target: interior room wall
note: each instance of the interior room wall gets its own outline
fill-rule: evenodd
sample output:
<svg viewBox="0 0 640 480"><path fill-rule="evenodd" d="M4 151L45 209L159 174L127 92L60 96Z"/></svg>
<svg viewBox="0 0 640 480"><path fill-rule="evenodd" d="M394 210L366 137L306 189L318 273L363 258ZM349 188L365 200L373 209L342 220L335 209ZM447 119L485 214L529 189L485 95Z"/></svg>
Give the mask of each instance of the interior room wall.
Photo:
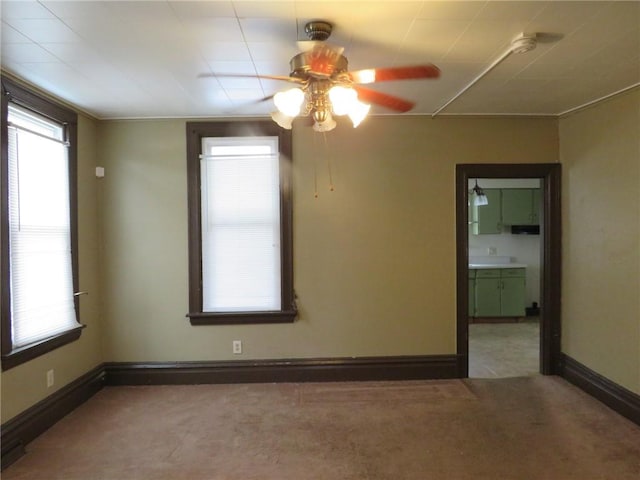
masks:
<svg viewBox="0 0 640 480"><path fill-rule="evenodd" d="M540 253L541 237L537 235L512 235L507 226L501 234L488 234L474 235L469 228L469 256L491 256L490 248L495 251L494 255L511 257L513 263L527 264L526 275L526 290L525 297L526 305L530 306L534 301L540 304ZM540 179L479 179L478 184L483 188L540 188ZM470 190L475 184L475 179L469 181Z"/></svg>
<svg viewBox="0 0 640 480"><path fill-rule="evenodd" d="M99 267L99 210L97 190L98 182L95 175L98 128L98 122L80 114L78 121L78 216L79 282L81 291L89 291L88 295L80 296L80 322L86 325L79 340L64 346L28 362L1 373L2 392L1 421L5 422L105 361L102 355L102 330L100 314L101 305ZM46 388L46 371L54 369L54 387Z"/></svg>
<svg viewBox="0 0 640 480"><path fill-rule="evenodd" d="M109 121L101 124L100 160L107 170L102 186L104 316L107 326L104 337L105 356L111 361L161 361L455 354L455 167L457 163L554 162L558 160L557 120L549 119L479 119L475 118L369 117L357 130L343 124L323 137L302 124L294 125L294 280L300 314L295 323L282 325L214 326L193 327L188 323L186 166L185 120ZM243 356L233 356L231 346L235 339L243 341ZM329 164L336 190L329 192ZM315 180L320 188L318 198L313 197Z"/></svg>
<svg viewBox="0 0 640 480"><path fill-rule="evenodd" d="M640 101L640 90L635 90L560 120L560 152L563 169L563 295L562 307L563 329L562 349L566 354L602 375L636 393L640 393Z"/></svg>

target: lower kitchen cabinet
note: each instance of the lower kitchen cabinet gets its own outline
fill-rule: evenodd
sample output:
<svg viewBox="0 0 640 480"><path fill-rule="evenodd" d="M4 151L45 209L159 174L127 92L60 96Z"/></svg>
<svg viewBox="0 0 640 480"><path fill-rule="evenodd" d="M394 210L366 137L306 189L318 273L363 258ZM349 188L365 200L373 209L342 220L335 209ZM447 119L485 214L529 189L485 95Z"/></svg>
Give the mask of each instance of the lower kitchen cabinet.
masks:
<svg viewBox="0 0 640 480"><path fill-rule="evenodd" d="M525 277L516 277L508 278L501 278L501 316L518 316L516 317L525 316Z"/></svg>
<svg viewBox="0 0 640 480"><path fill-rule="evenodd" d="M481 269L476 270L475 293L475 317L496 317L501 316L501 282L499 269Z"/></svg>
<svg viewBox="0 0 640 480"><path fill-rule="evenodd" d="M474 277L474 312L471 316L480 317L519 317L525 315L525 303L526 269L522 268L505 268L503 269L476 269Z"/></svg>

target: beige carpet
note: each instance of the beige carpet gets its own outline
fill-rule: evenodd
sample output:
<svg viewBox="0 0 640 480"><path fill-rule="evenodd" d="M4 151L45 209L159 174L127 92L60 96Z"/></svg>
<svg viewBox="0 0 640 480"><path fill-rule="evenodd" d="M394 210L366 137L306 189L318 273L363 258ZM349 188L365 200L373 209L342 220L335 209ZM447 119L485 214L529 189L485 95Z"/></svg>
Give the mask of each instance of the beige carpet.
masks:
<svg viewBox="0 0 640 480"><path fill-rule="evenodd" d="M537 376L511 379L390 382L171 386L149 387L107 387L28 446L27 455L3 472L2 479L127 480L289 480L474 479L563 480L640 479L640 428L558 377Z"/></svg>

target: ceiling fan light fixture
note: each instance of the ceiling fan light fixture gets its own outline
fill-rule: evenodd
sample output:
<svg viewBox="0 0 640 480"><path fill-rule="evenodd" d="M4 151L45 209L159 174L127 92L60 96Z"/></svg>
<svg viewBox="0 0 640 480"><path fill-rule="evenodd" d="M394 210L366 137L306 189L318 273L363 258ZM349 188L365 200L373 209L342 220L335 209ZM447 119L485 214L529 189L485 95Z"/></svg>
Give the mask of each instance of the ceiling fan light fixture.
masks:
<svg viewBox="0 0 640 480"><path fill-rule="evenodd" d="M349 114L352 109L353 104L358 101L356 92L354 89L340 85L334 85L329 91L329 96L334 114L340 116Z"/></svg>
<svg viewBox="0 0 640 480"><path fill-rule="evenodd" d="M361 84L367 84L376 82L376 69L364 69L357 72L353 72L351 75L354 81Z"/></svg>
<svg viewBox="0 0 640 480"><path fill-rule="evenodd" d="M349 113L348 114L353 124L353 127L356 128L366 117L372 105L363 103L358 100L356 100L352 105Z"/></svg>
<svg viewBox="0 0 640 480"><path fill-rule="evenodd" d="M313 130L319 132L325 132L333 130L337 125L331 114L327 112L325 119L322 121L315 121L313 126Z"/></svg>
<svg viewBox="0 0 640 480"><path fill-rule="evenodd" d="M292 130L292 123L295 117L293 116L289 116L283 113L279 110L277 110L271 113L271 119L281 127L288 130Z"/></svg>
<svg viewBox="0 0 640 480"><path fill-rule="evenodd" d="M274 96L274 104L282 114L291 117L297 116L300 112L305 95L301 88L293 88L288 90L276 93Z"/></svg>
<svg viewBox="0 0 640 480"><path fill-rule="evenodd" d="M348 115L353 123L354 128L358 126L367 115L370 109L370 105L358 101L357 92L352 88L340 85L336 85L329 90L329 97L332 107L334 115Z"/></svg>

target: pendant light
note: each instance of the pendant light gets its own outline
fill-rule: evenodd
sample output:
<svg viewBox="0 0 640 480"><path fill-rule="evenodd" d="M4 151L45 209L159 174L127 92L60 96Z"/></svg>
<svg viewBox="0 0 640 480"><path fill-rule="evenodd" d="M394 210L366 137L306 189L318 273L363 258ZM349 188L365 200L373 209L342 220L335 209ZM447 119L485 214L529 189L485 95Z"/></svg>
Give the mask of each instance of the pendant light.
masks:
<svg viewBox="0 0 640 480"><path fill-rule="evenodd" d="M477 179L475 179L475 185L471 191L475 194L474 203L475 206L479 206L488 205L488 199L482 188L478 186Z"/></svg>

